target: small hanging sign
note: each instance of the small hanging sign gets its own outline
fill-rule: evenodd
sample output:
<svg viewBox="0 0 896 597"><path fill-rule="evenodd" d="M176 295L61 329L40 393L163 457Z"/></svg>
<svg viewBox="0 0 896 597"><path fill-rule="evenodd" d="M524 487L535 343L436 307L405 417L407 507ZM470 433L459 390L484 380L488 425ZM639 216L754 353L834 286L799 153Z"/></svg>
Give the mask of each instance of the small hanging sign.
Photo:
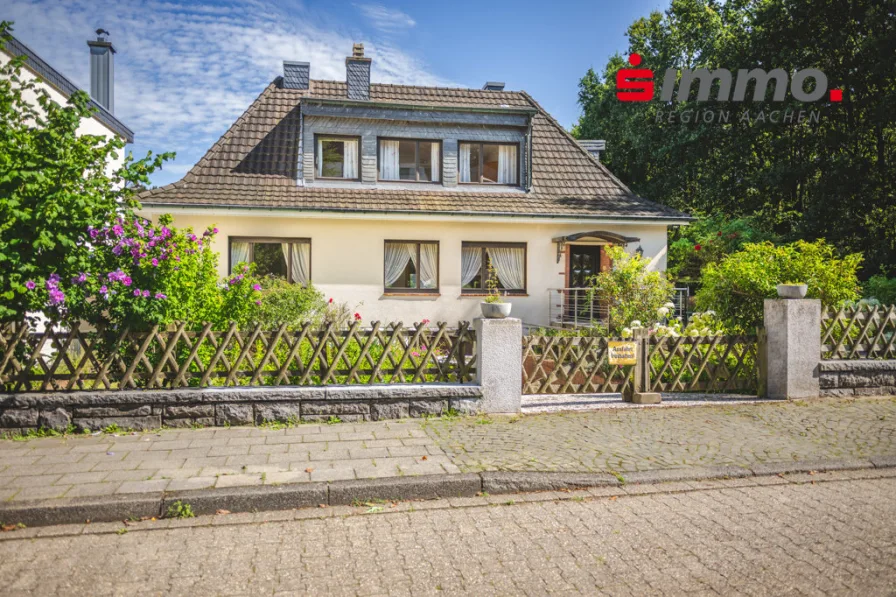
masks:
<svg viewBox="0 0 896 597"><path fill-rule="evenodd" d="M629 341L608 341L608 360L610 365L636 365L636 343Z"/></svg>

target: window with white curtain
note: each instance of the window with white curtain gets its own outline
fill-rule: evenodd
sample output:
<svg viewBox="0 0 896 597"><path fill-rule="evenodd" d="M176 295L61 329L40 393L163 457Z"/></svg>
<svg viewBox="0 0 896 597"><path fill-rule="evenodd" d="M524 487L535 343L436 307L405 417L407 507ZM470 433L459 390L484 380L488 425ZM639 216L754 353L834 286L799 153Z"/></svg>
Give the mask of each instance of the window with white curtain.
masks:
<svg viewBox="0 0 896 597"><path fill-rule="evenodd" d="M317 136L317 145L316 149L317 171L317 176L321 178L330 178L355 180L359 179L360 143L359 138Z"/></svg>
<svg viewBox="0 0 896 597"><path fill-rule="evenodd" d="M385 181L440 182L440 175L441 142L436 141L410 140L404 139L379 139L379 179Z"/></svg>
<svg viewBox="0 0 896 597"><path fill-rule="evenodd" d="M482 143L470 143L460 142L459 147L458 163L459 183L518 185L519 181L519 156L518 145L514 144Z"/></svg>
<svg viewBox="0 0 896 597"><path fill-rule="evenodd" d="M506 291L525 293L527 278L526 269L526 243L490 243L462 242L461 280L463 293L478 294L486 292L490 268L494 273L498 288Z"/></svg>
<svg viewBox="0 0 896 597"><path fill-rule="evenodd" d="M250 238L230 237L230 270L233 274L240 263L254 263L256 275L283 278L290 282L306 285L311 281L311 243L309 239L279 238Z"/></svg>
<svg viewBox="0 0 896 597"><path fill-rule="evenodd" d="M386 291L413 292L437 292L439 285L438 275L439 271L439 246L437 242L428 242L388 240L385 243L384 258L384 286Z"/></svg>

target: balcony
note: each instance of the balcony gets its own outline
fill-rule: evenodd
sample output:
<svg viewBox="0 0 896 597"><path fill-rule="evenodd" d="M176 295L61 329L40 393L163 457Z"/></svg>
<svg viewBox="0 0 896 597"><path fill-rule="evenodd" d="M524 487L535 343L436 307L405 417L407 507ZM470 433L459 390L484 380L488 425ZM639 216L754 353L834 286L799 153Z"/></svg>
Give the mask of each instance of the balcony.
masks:
<svg viewBox="0 0 896 597"><path fill-rule="evenodd" d="M589 297L589 290L585 288L549 288L549 327L567 328L590 327L597 324L607 325L609 321L608 302L607 298L597 296ZM675 288L671 301L676 305L671 317L681 317L683 324L687 324L689 288Z"/></svg>

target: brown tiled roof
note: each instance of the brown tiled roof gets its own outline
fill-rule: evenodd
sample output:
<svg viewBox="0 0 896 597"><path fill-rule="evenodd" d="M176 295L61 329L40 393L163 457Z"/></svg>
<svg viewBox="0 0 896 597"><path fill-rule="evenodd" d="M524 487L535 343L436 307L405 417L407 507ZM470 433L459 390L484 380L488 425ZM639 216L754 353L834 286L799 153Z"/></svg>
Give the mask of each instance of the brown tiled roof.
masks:
<svg viewBox="0 0 896 597"><path fill-rule="evenodd" d="M537 109L533 122L532 189L529 193L461 190L401 190L381 188L337 188L312 185L299 187L296 182L298 156L299 106L302 97L345 99L345 82L311 80L309 90L284 89L274 80L182 180L141 194L138 199L146 206L211 206L321 211L428 212L451 214L500 214L543 217L571 216L580 217L687 219L683 213L636 196L580 146L572 137L525 92L371 84L370 101L397 103L489 108L514 107Z"/></svg>

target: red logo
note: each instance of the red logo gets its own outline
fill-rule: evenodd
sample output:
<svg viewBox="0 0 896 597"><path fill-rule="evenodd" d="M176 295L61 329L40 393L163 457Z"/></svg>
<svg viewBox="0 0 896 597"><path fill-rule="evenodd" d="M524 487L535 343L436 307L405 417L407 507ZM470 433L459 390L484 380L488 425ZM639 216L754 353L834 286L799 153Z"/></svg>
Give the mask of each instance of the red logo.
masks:
<svg viewBox="0 0 896 597"><path fill-rule="evenodd" d="M642 102L652 100L654 95L654 84L652 80L654 75L652 69L620 69L617 73L616 78L617 90L616 94L619 101L633 102L638 101ZM631 54L629 58L629 63L633 66L638 66L642 61L641 55L635 54ZM637 79L649 79L647 80L635 80Z"/></svg>

